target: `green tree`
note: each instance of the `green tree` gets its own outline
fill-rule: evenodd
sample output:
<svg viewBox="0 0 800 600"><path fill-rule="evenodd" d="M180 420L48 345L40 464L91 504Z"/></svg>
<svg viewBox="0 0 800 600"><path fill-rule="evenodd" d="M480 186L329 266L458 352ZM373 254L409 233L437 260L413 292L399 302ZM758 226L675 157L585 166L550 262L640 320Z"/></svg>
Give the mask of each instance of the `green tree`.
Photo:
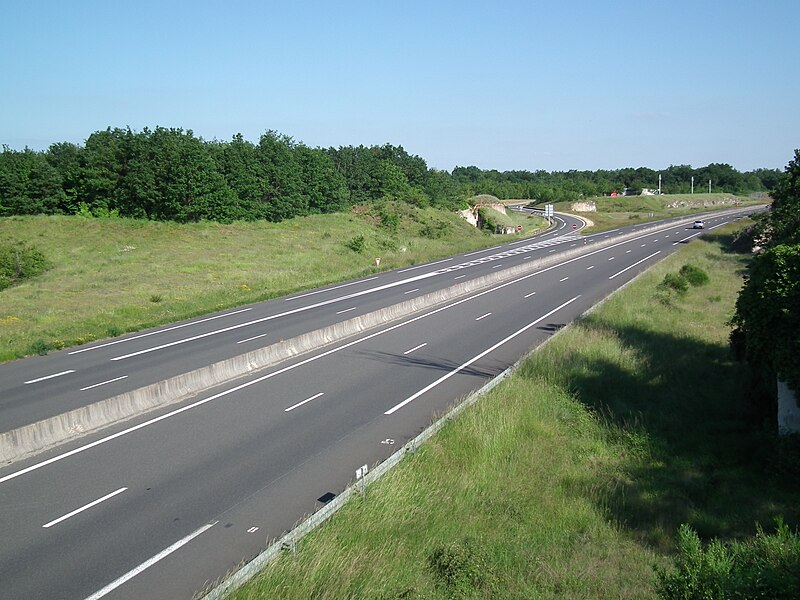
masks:
<svg viewBox="0 0 800 600"><path fill-rule="evenodd" d="M375 152L368 148L361 145L357 147L349 146L336 149L331 148L327 152L331 157L337 170L345 180L349 195L349 204L353 204L378 199L381 194L378 173L380 166L380 161Z"/></svg>
<svg viewBox="0 0 800 600"><path fill-rule="evenodd" d="M432 206L445 210L458 210L466 208L466 203L465 198L454 178L446 171L431 169L428 173L425 189L425 191L430 198Z"/></svg>
<svg viewBox="0 0 800 600"><path fill-rule="evenodd" d="M22 151L15 151L4 146L0 158L0 215L31 214L51 214L64 212L66 208L66 200L60 175L47 161L44 155L33 151L27 148Z"/></svg>
<svg viewBox="0 0 800 600"><path fill-rule="evenodd" d="M769 245L786 244L800 244L800 150L795 149L794 157L788 164L783 175L778 181L772 195L773 200L767 225L768 229L764 232L767 236Z"/></svg>
<svg viewBox="0 0 800 600"><path fill-rule="evenodd" d="M123 213L132 216L145 216L152 219L188 222L206 219L227 222L243 217L236 198L218 169L208 145L194 136L191 130L158 127L152 132L146 129L134 138L123 189Z"/></svg>
<svg viewBox="0 0 800 600"><path fill-rule="evenodd" d="M235 193L247 219L261 219L268 217L269 183L265 167L258 154L255 145L245 140L241 134L236 134L230 143L219 145L216 152L216 161L230 189Z"/></svg>
<svg viewBox="0 0 800 600"><path fill-rule="evenodd" d="M50 145L45 155L48 162L58 173L61 179L68 212L75 212L78 208L80 183L84 167L83 162L83 148L75 144L64 142Z"/></svg>
<svg viewBox="0 0 800 600"><path fill-rule="evenodd" d="M78 198L92 207L110 210L119 208L119 196L122 184L127 174L130 158L130 146L135 135L130 129L108 128L105 130L92 133L86 140L83 153L82 171L78 187ZM127 216L141 216L137 210Z"/></svg>
<svg viewBox="0 0 800 600"><path fill-rule="evenodd" d="M348 205L349 195L345 179L337 169L330 155L321 149L311 148L301 144L295 148L296 161L300 168L303 186L303 196L308 198L308 208L311 213L330 213L345 210Z"/></svg>
<svg viewBox="0 0 800 600"><path fill-rule="evenodd" d="M755 256L749 265L747 278L737 300L735 313L731 323L735 326L731 340L744 345L744 354L755 370L766 369L784 379L795 392L800 392L800 319L800 205L800 151L796 150L794 158L787 167L773 194L774 201L772 209L760 230L760 235L765 239L766 251Z"/></svg>
<svg viewBox="0 0 800 600"><path fill-rule="evenodd" d="M266 214L268 219L272 221L278 221L300 215L305 215L309 213L309 198L303 194L303 185L301 173L301 168L296 159L295 150L296 145L291 138L273 131L269 131L261 136L257 149L257 155L267 179L268 187L266 198Z"/></svg>

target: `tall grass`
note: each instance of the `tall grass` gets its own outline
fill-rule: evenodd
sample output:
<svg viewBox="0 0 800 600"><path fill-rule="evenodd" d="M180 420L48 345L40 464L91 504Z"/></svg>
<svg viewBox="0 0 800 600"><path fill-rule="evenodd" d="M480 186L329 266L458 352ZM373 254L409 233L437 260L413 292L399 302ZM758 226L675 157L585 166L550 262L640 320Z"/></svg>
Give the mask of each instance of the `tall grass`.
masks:
<svg viewBox="0 0 800 600"><path fill-rule="evenodd" d="M716 209L731 208L730 200L736 199L740 206L763 204L765 200L755 200L748 197L714 193L712 194L667 194L659 196L601 197L586 199L595 202L598 211L579 214L592 221L593 225L584 231L590 233L677 216L682 216ZM557 211L571 212L572 202L561 202L554 205ZM674 203L678 203L677 207L669 207Z"/></svg>
<svg viewBox="0 0 800 600"><path fill-rule="evenodd" d="M750 421L742 374L727 352L727 324L747 257L725 251L722 237L695 241L657 266L532 355L511 378L445 428L420 450L300 544L296 557L285 556L232 596L237 600L271 598L655 598L655 565L666 566L675 548L678 525L686 522L704 538L734 539L755 533L759 523L767 530L778 513L794 528L800 516L794 484L772 474L773 458L758 425ZM665 304L658 297L658 283L688 262L709 274L710 281Z"/></svg>
<svg viewBox="0 0 800 600"><path fill-rule="evenodd" d="M380 211L371 207L359 207L351 214L318 215L276 223L181 224L120 219L90 219L78 217L16 217L0 219L0 243L6 240L30 244L41 250L53 268L39 276L0 292L0 361L60 348L230 307L276 297L377 271L375 258L380 257L380 270L392 269L498 243L497 239L476 230L456 215L430 209L418 209L404 203L388 203L380 210L396 225L390 229L381 225ZM523 233L532 235L544 221L535 217ZM353 239L360 240L357 252L347 245Z"/></svg>

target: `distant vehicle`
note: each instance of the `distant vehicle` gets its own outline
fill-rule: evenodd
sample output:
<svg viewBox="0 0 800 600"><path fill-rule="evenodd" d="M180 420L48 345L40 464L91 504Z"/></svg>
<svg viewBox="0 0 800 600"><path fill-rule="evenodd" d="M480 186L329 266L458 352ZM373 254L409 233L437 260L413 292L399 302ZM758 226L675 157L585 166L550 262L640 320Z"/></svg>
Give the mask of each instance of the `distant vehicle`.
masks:
<svg viewBox="0 0 800 600"><path fill-rule="evenodd" d="M694 229L704 229L704 221L700 220L695 220L692 227Z"/></svg>

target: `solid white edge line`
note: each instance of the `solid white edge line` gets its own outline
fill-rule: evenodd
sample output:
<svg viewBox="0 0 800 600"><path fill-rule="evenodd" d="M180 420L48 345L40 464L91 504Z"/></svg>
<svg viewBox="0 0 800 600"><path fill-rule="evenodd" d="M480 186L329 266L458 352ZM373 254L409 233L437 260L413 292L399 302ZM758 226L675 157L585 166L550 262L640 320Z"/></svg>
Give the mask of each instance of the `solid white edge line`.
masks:
<svg viewBox="0 0 800 600"><path fill-rule="evenodd" d="M127 487L123 487L119 489L68 513L46 524L42 525L43 528L48 528L82 512L99 504L127 490Z"/></svg>
<svg viewBox="0 0 800 600"><path fill-rule="evenodd" d="M110 380L105 381L82 388L78 391L84 391L98 387L124 379L128 377L128 375L124 375Z"/></svg>
<svg viewBox="0 0 800 600"><path fill-rule="evenodd" d="M39 382L62 376L67 374L74 373L76 370L69 370L53 374L24 382L25 385Z"/></svg>
<svg viewBox="0 0 800 600"><path fill-rule="evenodd" d="M662 252L658 251L642 259L609 277L609 280L614 278L623 273L643 262Z"/></svg>
<svg viewBox="0 0 800 600"><path fill-rule="evenodd" d="M118 361L192 341L258 323L309 310L337 302L362 296L371 293L395 287L411 282L451 272L462 265L455 265L454 267L426 273L402 280L386 284L324 301L258 319L230 327L186 338L124 355L111 358L112 361ZM398 272L404 272L452 260L451 258L410 268ZM498 252L498 256L485 257L486 261L501 259ZM497 250L497 248L491 248L486 250ZM472 265L464 264L465 268ZM625 244L633 240L626 240ZM645 234L645 237L652 234Z"/></svg>
<svg viewBox="0 0 800 600"><path fill-rule="evenodd" d="M324 395L324 392L320 392L313 396L312 396L285 409L284 408L284 412L289 412L307 403Z"/></svg>
<svg viewBox="0 0 800 600"><path fill-rule="evenodd" d="M214 521L205 525L199 529L178 541L138 566L85 599L86 600L98 600L122 585L137 575L188 543L215 525L219 521Z"/></svg>
<svg viewBox="0 0 800 600"><path fill-rule="evenodd" d="M136 431L140 429L195 408L222 397L315 361L373 338L462 304L511 285L519 283L541 274L627 243L633 240L626 240L606 248L602 248L539 270L505 282L470 296L465 297L448 304L384 329L302 360L262 376L213 395L131 427L30 466L0 478L0 484L44 467ZM643 234L643 238L652 234Z"/></svg>
<svg viewBox="0 0 800 600"><path fill-rule="evenodd" d="M431 389L437 386L459 372L519 335L578 299L580 295L563 303L522 328L511 334L505 338L448 373L433 382L388 410L383 413L386 415L390 415L411 402Z"/></svg>

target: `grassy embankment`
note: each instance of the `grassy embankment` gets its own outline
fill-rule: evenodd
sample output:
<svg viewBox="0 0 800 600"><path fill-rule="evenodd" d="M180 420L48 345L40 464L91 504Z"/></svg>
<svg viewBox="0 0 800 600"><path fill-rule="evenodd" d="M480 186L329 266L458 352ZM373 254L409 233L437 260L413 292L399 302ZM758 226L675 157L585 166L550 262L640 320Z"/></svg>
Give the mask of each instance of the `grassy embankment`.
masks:
<svg viewBox="0 0 800 600"><path fill-rule="evenodd" d="M765 200L755 200L749 197L729 194L711 193L713 194L668 194L657 196L601 197L585 199L596 204L598 212L576 212L571 210L572 202L561 202L554 205L556 211L572 213L590 219L594 225L586 229L583 233L591 233L660 219L734 207L730 200L737 200L739 206L763 204Z"/></svg>
<svg viewBox="0 0 800 600"><path fill-rule="evenodd" d="M530 357L517 372L414 455L300 543L296 557L287 554L234 596L235 600L271 598L588 598L654 598L653 565L668 565L679 524L688 523L704 537L734 538L755 533L756 522L771 532L773 517L781 513L793 529L800 520L796 484L781 476L767 438L750 424L742 370L732 361L727 345L729 319L748 256L727 251L731 227L693 242L652 269ZM659 282L688 262L709 273L710 282L680 295L659 288Z"/></svg>
<svg viewBox="0 0 800 600"><path fill-rule="evenodd" d="M387 203L382 212L361 206L349 214L331 214L292 219L281 223L181 224L119 219L88 219L77 217L13 217L0 219L0 242L11 240L30 243L43 252L53 266L48 272L0 292L0 361L108 337L225 308L245 304L376 272L424 262L457 252L473 250L498 243L499 239L475 230L456 215L430 209L419 210L403 203ZM514 213L512 217L524 225L524 235L531 235L545 226L544 219ZM375 257L381 257L380 269L376 267Z"/></svg>

